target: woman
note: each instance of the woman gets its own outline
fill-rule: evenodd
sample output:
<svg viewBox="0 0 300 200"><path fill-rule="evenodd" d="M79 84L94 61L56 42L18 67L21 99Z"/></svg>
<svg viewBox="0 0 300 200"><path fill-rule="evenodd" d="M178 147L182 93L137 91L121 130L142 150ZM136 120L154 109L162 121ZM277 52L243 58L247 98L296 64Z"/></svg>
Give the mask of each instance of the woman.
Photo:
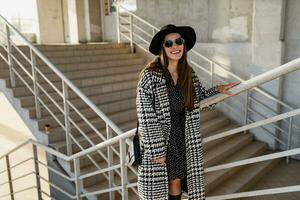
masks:
<svg viewBox="0 0 300 200"><path fill-rule="evenodd" d="M141 200L152 200L181 199L181 181L186 179L189 199L196 200L200 200L205 199L204 186L203 161L203 154L200 131L200 111L199 109L200 101L217 93L231 94L226 90L238 84L236 83L214 87L207 90L202 86L192 68L188 65L187 58L187 53L194 45L196 41L196 35L193 28L185 26L176 26L170 24L162 28L152 39L149 49L151 53L158 56L142 71L138 85L136 102L139 125L140 140L142 151L142 163L138 169L138 189Z"/></svg>

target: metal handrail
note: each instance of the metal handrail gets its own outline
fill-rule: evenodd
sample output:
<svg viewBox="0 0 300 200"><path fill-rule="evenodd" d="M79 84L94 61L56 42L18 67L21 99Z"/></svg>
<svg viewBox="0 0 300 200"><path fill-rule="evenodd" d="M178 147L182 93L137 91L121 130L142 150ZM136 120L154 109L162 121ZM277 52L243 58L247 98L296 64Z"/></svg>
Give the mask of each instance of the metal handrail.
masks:
<svg viewBox="0 0 300 200"><path fill-rule="evenodd" d="M16 147L0 157L2 159L29 143L44 150L48 153L52 155L56 156L66 161L74 161L75 170L74 179L70 180L74 180L76 189L76 197L73 198L79 199L82 197L94 194L98 194L106 192L110 192L122 190L122 195L127 195L128 186L125 180L127 180L127 175L125 171L128 164L125 161L126 154L125 150L125 141L134 135L136 129L133 129L125 133L93 146L89 148L75 154L68 156L58 152L35 141L29 140ZM121 186L116 186L113 188L107 189L93 193L86 193L82 194L81 182L83 177L80 172L80 158L94 152L106 147L110 147L114 144L120 142L120 162L122 182ZM218 135L203 139L204 143L217 139L225 137L229 135L237 134L239 132L252 129L252 128L257 127L263 126L270 123L295 116L300 114L300 110L298 109L293 111L289 112L264 120L257 122L252 123L245 126L218 134ZM264 75L253 80L251 79L243 83L239 86L231 90L232 94L237 94L250 89L261 83L268 81ZM208 99L208 100L201 102L201 106L205 106L210 105L223 100L230 96L222 95L218 95L217 97ZM114 170L117 166L111 166L103 170L100 172L104 173L110 170ZM283 155L290 155L294 155L300 152L296 151L291 151ZM293 70L289 70L282 72L284 74L291 72ZM285 66L296 70L294 66ZM134 188L136 185L135 183L130 183ZM278 76L280 76L281 73L275 73ZM275 78L272 76L268 76L268 78ZM98 174L96 170L93 174Z"/></svg>
<svg viewBox="0 0 300 200"><path fill-rule="evenodd" d="M220 64L205 56L193 49L192 48L189 52L193 53L206 61L215 65L226 71L226 73L227 73L236 79L242 82L246 81L245 80L232 72L231 72L225 68ZM269 94L268 94L260 88L254 87L254 89L261 93L269 98L271 98L278 103L287 108L291 110L293 110L293 107L292 107L286 103ZM150 23L133 13L126 8L122 6L119 6L120 8L124 10L132 16L139 20L140 21L154 29L154 30L159 31L159 28L156 27ZM205 68L201 68L206 72L208 72ZM150 44L150 42L147 43ZM129 30L128 28L127 30ZM120 34L119 32L118 34ZM193 60L192 62L194 62Z"/></svg>
<svg viewBox="0 0 300 200"><path fill-rule="evenodd" d="M124 132L109 118L85 95L55 66L34 46L13 26L2 16L0 14L0 20L3 20L2 24L6 27L6 39L7 45L0 45L6 50L8 59L3 60L9 65L11 87L15 87L16 83L15 76L19 78L22 84L26 86L34 97L34 102L36 113L36 119L42 118L41 107L43 107L57 123L61 127L65 130L66 138L67 155L72 155L72 147L73 143L78 146L81 151L85 149L70 132L71 132L71 126L83 136L86 141L88 141L89 145L94 146L94 142L88 138L84 131L73 121L70 115L70 110L73 109L77 115L81 117L91 130L96 132L102 141L106 139L89 120L83 116L83 115L71 102L68 96L71 91L73 93L88 106L86 107L90 109L106 124L106 132L113 132L120 135ZM58 86L52 83L49 79L42 71L42 69L38 69L36 58L39 58L45 65L49 69L58 77L62 84L61 91ZM44 80L57 95L63 99L63 107L60 106L58 102L52 98L42 84L38 82L37 77L39 76ZM64 115L64 122L53 112L39 95L39 91L43 92L50 100L50 102ZM30 58L27 57L11 39L11 34L17 35L22 42L29 48L30 54ZM26 69L20 61L12 53L12 48L15 48L20 55L31 65L32 71ZM28 83L16 69L17 65L29 78L30 83ZM89 155L87 154L88 159L99 169L101 169L97 162ZM98 151L98 152L102 158L109 163L108 159L102 152ZM120 155L114 146L110 149L118 156ZM108 176L104 174L105 178L110 179L111 174ZM130 146L130 142L127 139L126 144ZM116 169L117 174L121 175L120 171ZM135 171L135 168L130 167L131 171ZM5 57L1 53L1 57ZM14 62L16 66L13 66ZM112 135L108 136L112 138Z"/></svg>
<svg viewBox="0 0 300 200"><path fill-rule="evenodd" d="M131 48L133 49L133 43L148 53L148 49L142 44L148 45L151 43L145 39L146 35L148 38L151 34L149 33L145 34L148 30L148 28L152 30L152 36L154 36L155 32L159 30L159 29L145 20L130 11L124 7L120 5L117 10L117 28L118 42L120 42L121 36L125 38L130 41ZM218 63L196 51L197 50L190 50L191 54L196 56L209 64L209 67L204 67L200 65L191 58L189 58L189 63L199 69L208 74L210 77L211 86L215 81L215 77L223 82L225 82L214 72L218 69L223 71L231 77L243 83L241 85L247 81L235 74L226 69L223 65ZM265 97L288 110L293 110L294 108L281 100L258 87L262 82L259 84L254 84L254 87L251 86L251 89L257 92L264 97ZM245 105L244 118L242 123L247 124L250 120L249 110L251 105L249 102L251 97L249 92L250 90L244 90L241 92L245 92ZM296 126L291 118L291 120L283 122L288 123L288 131L288 141L286 145L287 150L291 148L291 142L292 128ZM278 132L282 132L283 129L276 128L274 140L277 142L279 138ZM265 108L270 108L266 104L261 102L256 102L261 106ZM121 15L120 12L121 10L127 13L126 18ZM229 107L234 110L237 110L237 108L229 104L225 107ZM225 95L219 99L216 99L216 102L220 102L221 98L225 99ZM136 24L133 19L137 19L140 23ZM122 24L123 20L127 22L127 24ZM257 113L256 109L252 109L253 112ZM240 109L236 113L240 114L241 110ZM225 101L221 103L225 106ZM207 106L204 103L202 106L203 107ZM121 31L122 30L126 30L126 33ZM271 113L275 110L271 109ZM134 30L138 31L140 32L135 32ZM215 96L211 98L217 98Z"/></svg>
<svg viewBox="0 0 300 200"><path fill-rule="evenodd" d="M218 66L224 70L230 75L238 80L242 82L245 81L245 80L232 72L231 72L225 68L220 64L205 56L193 49L192 48L189 52L193 53L198 56L205 60L206 61L210 63L212 63ZM154 29L155 31L159 31L159 28L156 27L147 21L138 16L132 12L130 11L126 8L120 5L119 7L124 10L132 16L140 21ZM279 103L287 108L292 110L293 108L284 102L278 99L276 99L277 101L277 103ZM265 93L262 89L256 88L258 92ZM126 21L130 23L130 21L126 20ZM120 34L119 32L118 34ZM203 69L205 69L204 67Z"/></svg>
<svg viewBox="0 0 300 200"><path fill-rule="evenodd" d="M243 92L251 89L258 85L268 82L284 75L300 69L300 58L297 58L274 69L261 74L255 77L243 82L239 85L229 90L233 95L236 95ZM224 100L229 97L231 95L219 94L203 100L200 107L203 108L208 106L219 102Z"/></svg>
<svg viewBox="0 0 300 200"><path fill-rule="evenodd" d="M25 43L43 62L45 62L50 69L63 81L85 102L88 106L94 110L96 114L108 124L109 124L112 129L118 134L122 134L124 132L112 121L84 94L78 89L78 87L73 84L63 73L46 58L40 51L29 42L28 41L16 28L12 25L0 14L0 17L10 29L14 31Z"/></svg>
<svg viewBox="0 0 300 200"><path fill-rule="evenodd" d="M4 158L5 156L9 155L26 145L30 143L31 143L49 153L52 155L56 156L66 161L69 161L69 156L66 156L66 155L59 152L38 142L32 139L29 139L27 140L13 148L7 152L3 154L0 156L0 160Z"/></svg>
<svg viewBox="0 0 300 200"><path fill-rule="evenodd" d="M73 199L76 198L74 194L70 194L70 192L58 186L50 179L42 173L40 173L40 169L39 165L41 165L57 175L71 182L75 182L75 178L66 175L42 162L38 156L37 149L41 150L46 153L44 155L49 155L57 157L64 160L68 160L70 158L63 154L40 143L31 139L29 139L24 142L18 145L10 150L6 153L0 156L0 160L5 159L6 163L6 169L2 172L7 172L8 176L7 181L3 182L0 186L8 185L10 193L6 194L0 196L0 199L7 198L9 195L12 200L17 193L20 193L35 189L39 199L42 199L42 193L50 197L51 195L44 191L46 185L50 187L53 187L57 189L62 193L68 196ZM25 158L12 166L10 163L11 155L20 150L27 145L32 145L32 154L29 158ZM13 183L20 180L25 179L29 176L33 175L36 179L36 183L30 183L35 185L16 191L15 185ZM24 164L30 162L28 161L33 161L34 165L30 169L26 167L28 171L24 171L24 174L18 176L13 178L11 174L12 169L18 166L24 165ZM43 181L43 184L40 182Z"/></svg>
<svg viewBox="0 0 300 200"><path fill-rule="evenodd" d="M126 139L131 138L135 134L135 130L130 130L121 135L117 136L90 148L76 154L69 156L63 154L36 141L29 139L6 153L0 156L0 160L6 158L11 154L28 144L31 144L36 147L43 150L48 154L50 154L66 161L73 161L77 170L80 160L80 158L96 151L113 145L116 143L120 142L120 147L124 146L120 150L121 158L120 156L121 161L118 165L109 167L103 170L97 170L92 173L83 175L78 171L75 170L75 174L73 178L68 179L75 182L76 186L82 184L79 182L74 181L76 180L83 181L81 180L85 178L90 176L95 175L119 168L123 169L122 175L127 175L124 171L128 165L125 161L126 153L124 147ZM252 123L244 126L220 133L216 135L204 138L203 141L204 144L222 138L255 128L262 126L298 115L300 115L300 108L295 110L291 111L257 122ZM300 154L300 148L294 149L277 153L270 154L233 162L207 168L204 169L205 173L211 172L213 171L226 169L239 166L243 166L251 163L255 163L278 158ZM125 182L120 186L115 186L111 188L101 190L96 192L84 193L80 192L76 194L76 196L69 195L75 199L80 199L81 197L98 194L116 191L123 188L122 194L127 195L129 194L123 190L127 190L132 187L137 187L136 183L130 183L131 187L128 187ZM237 194L223 195L212 197L206 197L209 199L229 199L232 197L242 195L239 197L243 197L244 193L235 193ZM55 174L62 175L61 173L57 173ZM51 168L52 171L56 169ZM292 188L296 186L290 186ZM40 179L44 180L43 178ZM51 185L53 184L49 183Z"/></svg>

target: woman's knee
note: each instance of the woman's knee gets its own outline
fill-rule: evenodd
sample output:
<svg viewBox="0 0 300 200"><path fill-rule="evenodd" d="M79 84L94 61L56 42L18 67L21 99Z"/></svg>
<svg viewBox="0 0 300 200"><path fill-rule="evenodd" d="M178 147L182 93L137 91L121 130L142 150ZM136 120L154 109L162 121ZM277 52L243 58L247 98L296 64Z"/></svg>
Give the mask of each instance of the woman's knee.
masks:
<svg viewBox="0 0 300 200"><path fill-rule="evenodd" d="M177 179L169 181L169 193L173 195L176 195L181 194L181 181L180 179Z"/></svg>

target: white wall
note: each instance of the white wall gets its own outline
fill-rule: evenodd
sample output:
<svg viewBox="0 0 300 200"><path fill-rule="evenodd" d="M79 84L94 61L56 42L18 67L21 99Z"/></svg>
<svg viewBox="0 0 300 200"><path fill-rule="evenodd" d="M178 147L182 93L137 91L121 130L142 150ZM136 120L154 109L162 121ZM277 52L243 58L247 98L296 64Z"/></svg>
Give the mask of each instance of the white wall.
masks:
<svg viewBox="0 0 300 200"><path fill-rule="evenodd" d="M300 1L296 0L288 0L287 3L286 13L285 38L284 36L285 44L285 62L287 62L300 57L300 15L299 11L300 7ZM300 82L300 71L296 71L284 77L283 86L283 100L293 107L298 109L300 106L300 86L299 88ZM293 137L292 142L293 147L300 147L300 117L298 116L293 118L296 125L293 129ZM286 123L284 127L287 127Z"/></svg>
<svg viewBox="0 0 300 200"><path fill-rule="evenodd" d="M30 138L34 139L34 137L30 131L6 98L3 93L0 92L0 154L2 155L25 141ZM28 158L33 156L32 152L32 145L26 145L21 149L10 155L10 164L13 165ZM35 176L27 176L13 183L14 189L16 191L20 190L32 185L36 182ZM14 177L19 177L34 170L32 162L27 162L11 170ZM15 195L15 199L25 199L38 200L36 193L36 190L30 190ZM47 163L46 158L44 152L38 151L38 155L41 162ZM43 166L39 169L41 174L44 178L48 179L48 174L47 170ZM9 193L8 187L1 186L0 189L0 196ZM7 180L7 174L5 173L0 176L1 181L3 182ZM4 160L0 160L0 170L2 171L5 164ZM49 186L48 189L44 183L42 186L44 191L49 193Z"/></svg>
<svg viewBox="0 0 300 200"><path fill-rule="evenodd" d="M221 0L223 1L215 0L208 0L209 4L208 9L209 9L208 16L208 29L209 41L218 42L242 42L251 41L252 20L253 8L253 0L242 0L244 1L236 0Z"/></svg>
<svg viewBox="0 0 300 200"><path fill-rule="evenodd" d="M137 0L137 7L136 14L158 27L171 23L178 25L189 25L195 28L198 37L197 42L243 42L251 40L252 14L253 0L245 0L241 1L235 0L191 0L187 1L175 0L154 0L150 1L144 0Z"/></svg>
<svg viewBox="0 0 300 200"><path fill-rule="evenodd" d="M63 17L62 6L62 0L50 0L52 1L44 0L37 0L38 15L39 31L40 32L39 43L63 43L64 41Z"/></svg>

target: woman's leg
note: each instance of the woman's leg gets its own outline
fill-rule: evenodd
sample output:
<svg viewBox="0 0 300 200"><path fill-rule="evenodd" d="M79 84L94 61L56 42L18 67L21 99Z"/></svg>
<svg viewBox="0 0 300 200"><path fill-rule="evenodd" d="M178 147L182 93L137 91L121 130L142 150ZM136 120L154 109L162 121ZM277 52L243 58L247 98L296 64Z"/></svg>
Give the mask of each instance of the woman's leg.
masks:
<svg viewBox="0 0 300 200"><path fill-rule="evenodd" d="M181 181L180 179L177 179L169 181L169 200L180 200L181 198Z"/></svg>

